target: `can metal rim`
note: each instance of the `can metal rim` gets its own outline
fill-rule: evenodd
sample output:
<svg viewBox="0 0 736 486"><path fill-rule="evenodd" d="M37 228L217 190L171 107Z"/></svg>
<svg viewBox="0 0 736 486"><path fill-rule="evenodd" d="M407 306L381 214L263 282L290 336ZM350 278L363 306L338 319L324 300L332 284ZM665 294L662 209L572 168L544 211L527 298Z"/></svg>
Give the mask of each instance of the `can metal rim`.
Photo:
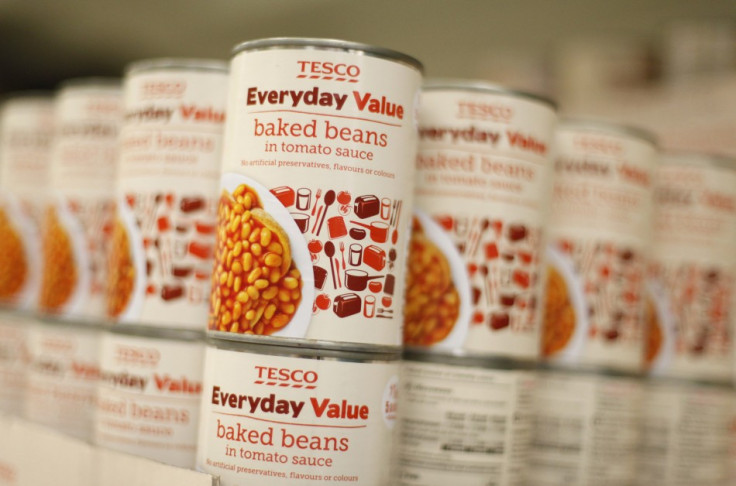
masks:
<svg viewBox="0 0 736 486"><path fill-rule="evenodd" d="M558 104L550 98L540 95L522 90L518 90L505 86L481 80L449 79L436 79L429 80L423 84L422 91L433 91L452 90L503 95L532 100L546 104L556 111L558 108Z"/></svg>
<svg viewBox="0 0 736 486"><path fill-rule="evenodd" d="M540 372L559 373L572 375L605 377L616 378L625 378L635 380L644 380L646 377L644 373L640 371L615 369L601 366L573 364L564 364L544 362L540 362L538 369Z"/></svg>
<svg viewBox="0 0 736 486"><path fill-rule="evenodd" d="M658 147L658 139L652 132L638 127L620 123L611 120L595 118L571 117L562 117L558 124L558 131L569 129L576 129L600 132L611 134L624 135L629 137L633 137L651 144L656 148Z"/></svg>
<svg viewBox="0 0 736 486"><path fill-rule="evenodd" d="M122 81L120 78L110 77L87 77L83 78L74 78L63 81L59 86L59 91L73 90L78 89L90 89L113 90L120 90L122 87Z"/></svg>
<svg viewBox="0 0 736 486"><path fill-rule="evenodd" d="M232 51L233 56L245 51L255 51L273 49L284 49L293 48L342 51L395 61L412 67L422 73L424 68L421 62L412 56L391 49L354 42L336 39L318 38L283 37L274 37L243 42L235 46Z"/></svg>
<svg viewBox="0 0 736 486"><path fill-rule="evenodd" d="M198 342L203 342L205 335L203 331L167 328L140 325L118 324L114 324L107 328L110 334L122 335L140 337L178 341Z"/></svg>
<svg viewBox="0 0 736 486"><path fill-rule="evenodd" d="M398 361L401 357L401 349L376 346L372 347L353 347L319 341L304 342L295 340L271 339L264 337L246 339L236 336L228 336L225 331L221 334L209 333L206 340L207 344L220 349L258 354L300 357L314 359L333 359L344 361L364 362L369 361Z"/></svg>
<svg viewBox="0 0 736 486"><path fill-rule="evenodd" d="M124 71L126 76L143 72L163 70L209 71L223 73L230 72L227 61L215 59L177 58L156 58L133 62L126 67Z"/></svg>
<svg viewBox="0 0 736 486"><path fill-rule="evenodd" d="M485 355L458 350L450 352L443 352L417 347L406 347L403 352L402 358L407 361L443 364L458 366L465 366L493 370L524 371L533 371L537 369L539 365L536 361L493 355Z"/></svg>
<svg viewBox="0 0 736 486"><path fill-rule="evenodd" d="M730 157L725 155L717 154L683 151L666 151L661 154L660 160L663 165L672 166L714 167L730 170L736 170L736 158Z"/></svg>

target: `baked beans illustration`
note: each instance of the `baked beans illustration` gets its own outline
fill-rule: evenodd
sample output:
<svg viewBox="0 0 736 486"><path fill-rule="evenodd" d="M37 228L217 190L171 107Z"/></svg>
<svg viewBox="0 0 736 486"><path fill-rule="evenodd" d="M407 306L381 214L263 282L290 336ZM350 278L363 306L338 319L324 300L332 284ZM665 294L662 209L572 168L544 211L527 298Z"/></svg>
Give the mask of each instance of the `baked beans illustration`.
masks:
<svg viewBox="0 0 736 486"><path fill-rule="evenodd" d="M231 194L223 190L218 211L218 225L209 320L208 326L210 330L223 331L245 334L270 335L286 326L294 316L302 297L302 282L301 275L293 260L288 236L279 223L263 209L261 200L255 190L245 184L239 184Z"/></svg>
<svg viewBox="0 0 736 486"><path fill-rule="evenodd" d="M0 300L7 301L13 300L23 288L28 276L28 265L21 236L4 210L0 208L0 270Z"/></svg>
<svg viewBox="0 0 736 486"><path fill-rule="evenodd" d="M53 207L49 207L46 212L42 242L43 259L44 261L39 300L39 305L42 310L49 312L58 312L67 303L74 292L78 281L78 273L70 236L61 222L57 213Z"/></svg>
<svg viewBox="0 0 736 486"><path fill-rule="evenodd" d="M548 269L548 276L545 303L544 323L542 341L542 355L547 356L553 355L566 348L575 331L575 312L564 277L551 265Z"/></svg>
<svg viewBox="0 0 736 486"><path fill-rule="evenodd" d="M133 293L136 272L134 264L129 236L121 220L117 219L113 227L112 238L108 263L108 291L107 310L108 316L116 318L126 309Z"/></svg>
<svg viewBox="0 0 736 486"><path fill-rule="evenodd" d="M657 310L654 301L650 298L646 299L644 319L645 323L645 365L650 367L661 351L664 336L663 335L662 325L658 317Z"/></svg>
<svg viewBox="0 0 736 486"><path fill-rule="evenodd" d="M407 292L404 329L404 343L411 345L430 345L441 341L447 337L452 330L459 316L460 300L458 292L453 282L450 265L444 254L426 235L418 219L414 217L408 265Z"/></svg>

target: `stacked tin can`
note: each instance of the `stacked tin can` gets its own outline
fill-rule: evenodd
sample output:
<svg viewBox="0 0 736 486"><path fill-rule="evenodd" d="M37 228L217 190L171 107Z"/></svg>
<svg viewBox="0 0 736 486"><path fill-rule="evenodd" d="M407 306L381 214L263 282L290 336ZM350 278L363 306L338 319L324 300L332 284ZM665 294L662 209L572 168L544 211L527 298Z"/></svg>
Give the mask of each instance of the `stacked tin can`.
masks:
<svg viewBox="0 0 736 486"><path fill-rule="evenodd" d="M550 369L541 373L537 397L536 422L528 482L535 485L556 484L586 485L591 484L629 485L635 480L638 439L638 424L643 388L639 378L644 330L644 288L651 236L652 204L657 155L653 138L638 130L601 121L568 120L561 123L557 133L557 155L549 230L550 244L547 255L548 269L541 350Z"/></svg>
<svg viewBox="0 0 736 486"><path fill-rule="evenodd" d="M108 237L113 211L112 191L114 180L117 138L122 116L122 94L118 80L96 79L79 79L66 82L57 91L54 98L54 139L51 146L47 188L38 197L42 214L39 234L40 252L40 273L37 306L42 319L29 328L30 367L28 372L25 412L27 418L85 440L90 440L99 374L98 355L104 306L104 273Z"/></svg>
<svg viewBox="0 0 736 486"><path fill-rule="evenodd" d="M647 295L647 325L645 364L651 379L646 395L642 425L643 437L638 484L676 485L695 484L722 484L727 478L729 430L733 413L734 394L732 390L734 286L736 275L736 162L731 159L695 153L666 153L657 174L652 265Z"/></svg>
<svg viewBox="0 0 736 486"><path fill-rule="evenodd" d="M382 485L390 482L398 381L404 289L416 146L416 100L422 77L422 64L409 56L386 49L335 40L277 38L247 42L235 48L232 62L211 300L197 467L220 477L223 484L301 485L307 483L339 483Z"/></svg>
<svg viewBox="0 0 736 486"><path fill-rule="evenodd" d="M19 415L23 413L29 364L29 352L28 347L29 327L35 320L31 313L35 309L40 281L40 243L39 214L41 210L39 200L45 197L47 190L46 184L53 129L53 102L50 95L38 93L26 93L4 100L0 108L0 301L2 312L0 319L0 411Z"/></svg>
<svg viewBox="0 0 736 486"><path fill-rule="evenodd" d="M420 142L417 163L416 207L413 222L404 333L406 350L401 379L399 417L400 443L398 485L437 485L455 482L471 485L520 485L528 458L533 419L534 367L539 356L540 299L543 281L544 229L551 184L553 139L557 118L554 104L543 98L479 82L436 82L423 87L419 125Z"/></svg>
<svg viewBox="0 0 736 486"><path fill-rule="evenodd" d="M182 467L194 468L201 389L204 346L203 339L214 244L217 184L223 136L228 75L226 63L213 60L161 59L137 62L128 67L124 80L124 118L118 144L119 155L115 187L116 215L110 227L111 240L107 265L106 315L114 323L102 339L100 355L100 382L97 393L98 407L93 428L96 444Z"/></svg>

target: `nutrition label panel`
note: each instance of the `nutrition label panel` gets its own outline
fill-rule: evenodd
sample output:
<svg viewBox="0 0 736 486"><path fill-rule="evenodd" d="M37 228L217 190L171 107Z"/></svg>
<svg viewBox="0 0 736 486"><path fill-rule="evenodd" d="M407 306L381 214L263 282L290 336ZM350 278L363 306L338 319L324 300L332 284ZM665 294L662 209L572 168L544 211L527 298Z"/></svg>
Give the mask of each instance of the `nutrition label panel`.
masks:
<svg viewBox="0 0 736 486"><path fill-rule="evenodd" d="M636 449L638 438L638 415L641 403L642 385L633 379L586 375L569 375L553 373L546 373L539 379L536 414L536 425L527 480L533 485L589 485L594 483L599 486L608 485L630 485L634 478L636 463Z"/></svg>
<svg viewBox="0 0 736 486"><path fill-rule="evenodd" d="M520 371L494 370L432 363L404 362L402 370L400 420L400 485L445 485L449 482L472 486L493 486L521 484L522 465L526 461L531 431L532 397L534 378L531 373Z"/></svg>

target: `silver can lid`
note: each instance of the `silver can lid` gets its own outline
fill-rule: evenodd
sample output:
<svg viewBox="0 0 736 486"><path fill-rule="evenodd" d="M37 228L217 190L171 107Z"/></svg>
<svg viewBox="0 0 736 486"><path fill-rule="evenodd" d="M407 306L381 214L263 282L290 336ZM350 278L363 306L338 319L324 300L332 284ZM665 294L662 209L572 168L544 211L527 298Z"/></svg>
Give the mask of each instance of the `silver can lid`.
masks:
<svg viewBox="0 0 736 486"><path fill-rule="evenodd" d="M290 48L343 51L395 61L410 66L422 73L424 69L422 63L415 58L406 54L391 49L353 42L335 39L276 37L248 41L238 44L232 51L232 56L245 51L253 51L273 49L286 49Z"/></svg>
<svg viewBox="0 0 736 486"><path fill-rule="evenodd" d="M480 93L496 94L528 99L546 104L556 111L558 107L556 102L542 95L528 92L481 80L451 79L433 79L426 81L422 87L422 91L464 91Z"/></svg>
<svg viewBox="0 0 736 486"><path fill-rule="evenodd" d="M616 134L636 138L651 144L656 148L658 145L657 137L650 131L637 127L602 118L570 117L563 117L558 124L558 130L564 130L566 129L592 131L607 134Z"/></svg>
<svg viewBox="0 0 736 486"><path fill-rule="evenodd" d="M226 73L229 72L228 64L225 60L209 59L181 58L157 58L133 62L125 68L125 76L142 72L164 70L204 71L209 71Z"/></svg>

